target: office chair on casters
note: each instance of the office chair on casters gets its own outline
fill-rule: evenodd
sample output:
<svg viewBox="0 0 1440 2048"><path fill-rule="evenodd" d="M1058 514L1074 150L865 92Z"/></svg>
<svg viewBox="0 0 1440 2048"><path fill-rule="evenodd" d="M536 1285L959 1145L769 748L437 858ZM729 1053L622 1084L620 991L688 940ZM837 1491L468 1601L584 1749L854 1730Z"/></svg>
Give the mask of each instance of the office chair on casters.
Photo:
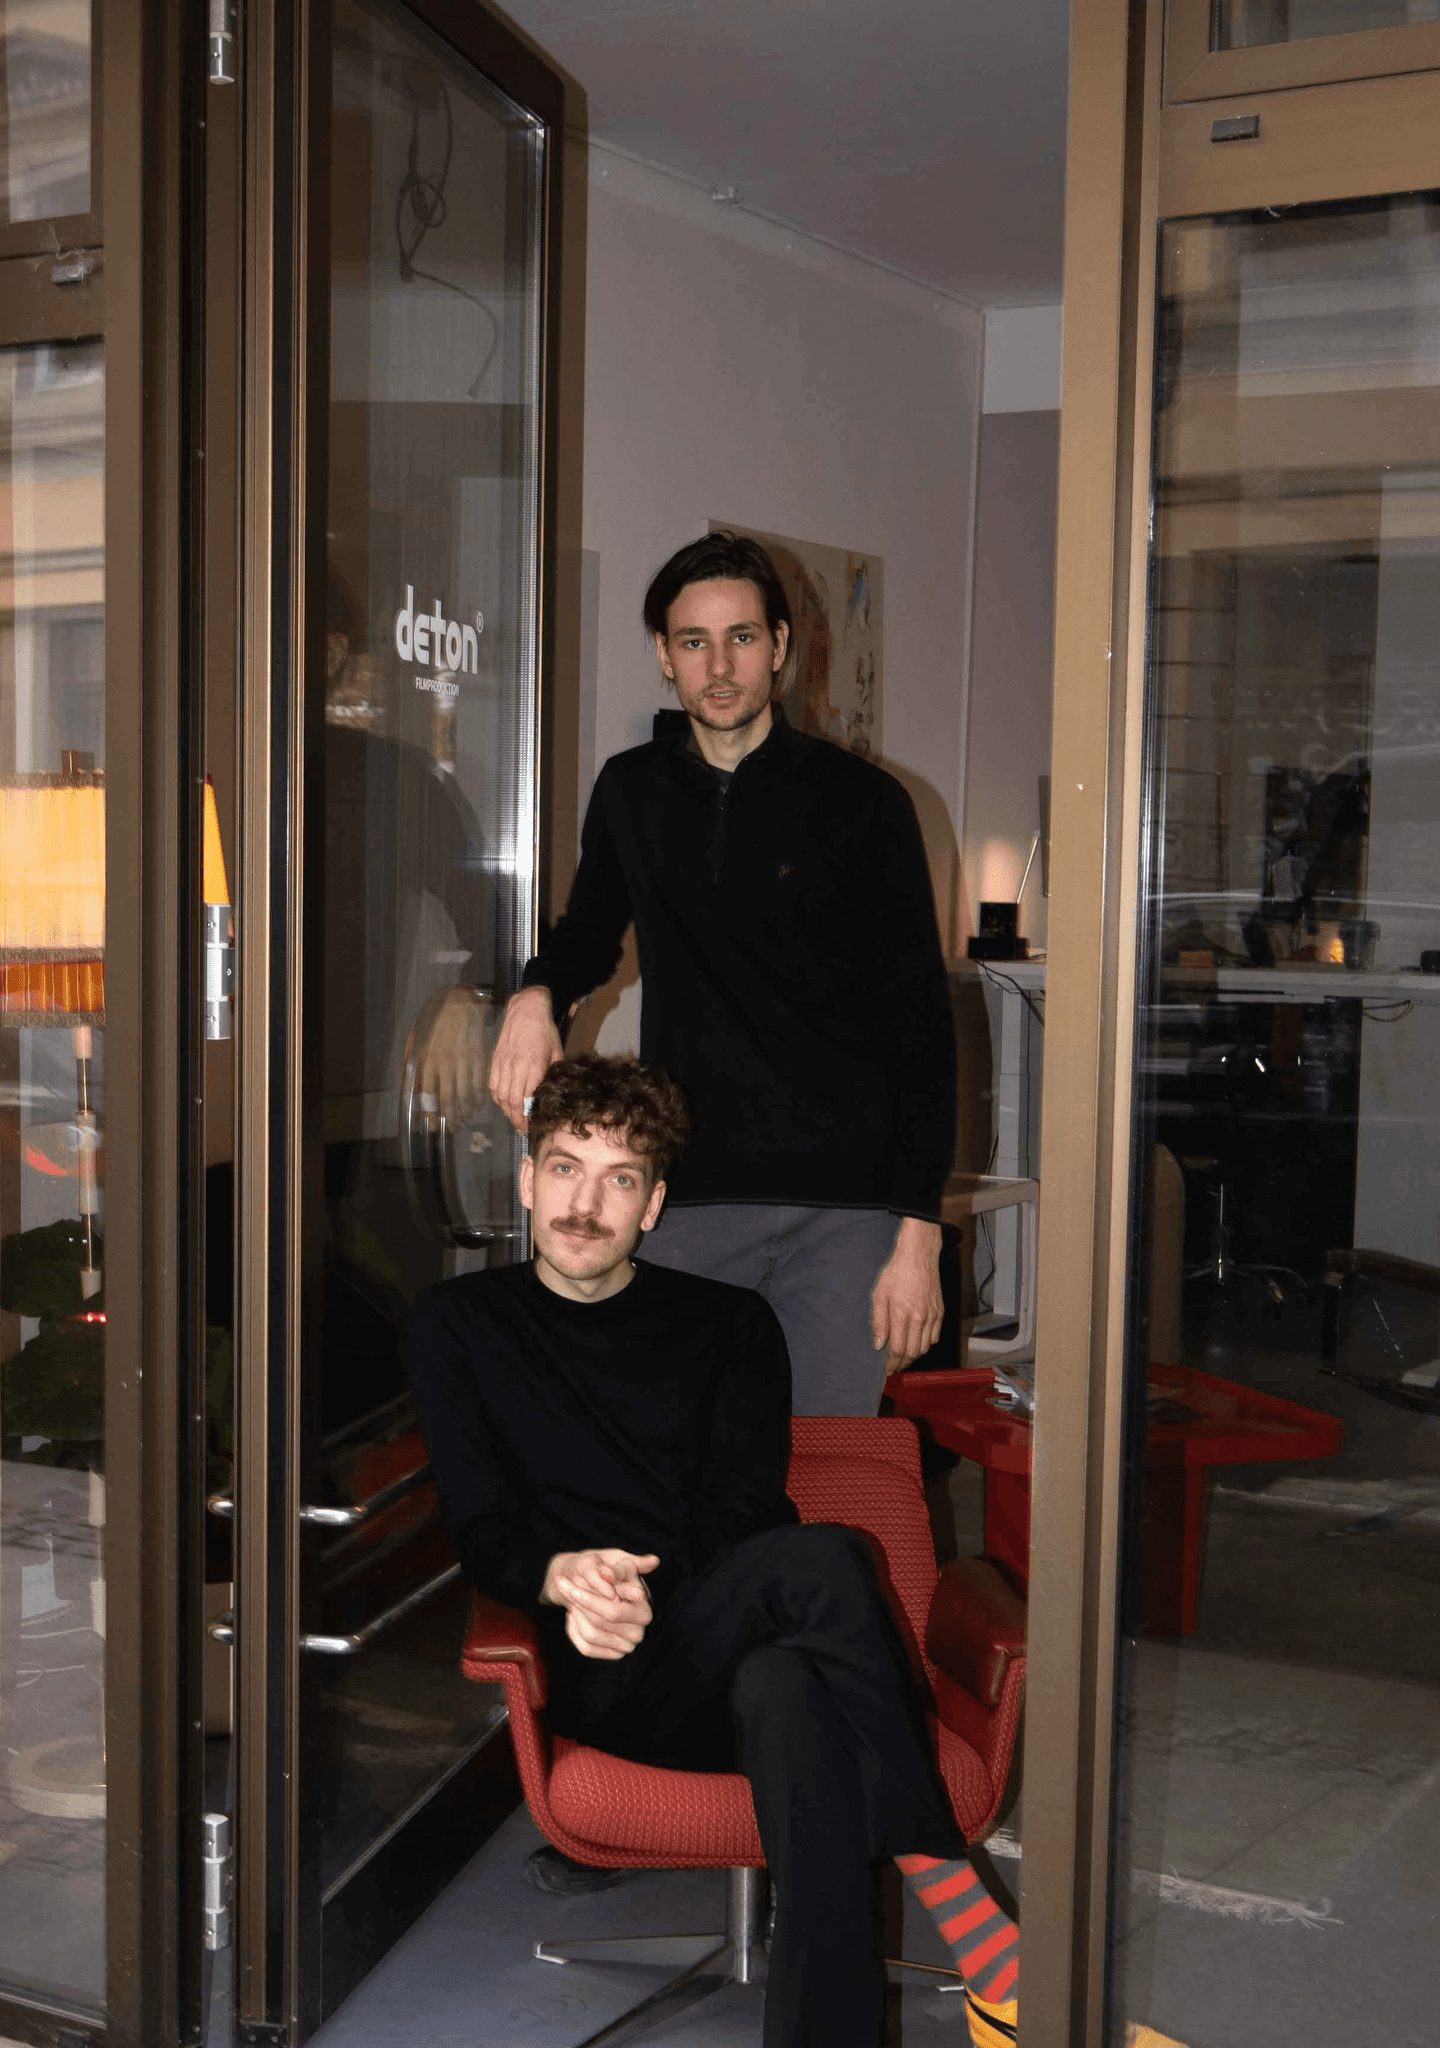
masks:
<svg viewBox="0 0 1440 2048"><path fill-rule="evenodd" d="M1240 1284L1254 1283L1277 1312L1293 1297L1304 1305L1311 1301L1311 1286L1299 1271L1280 1263L1238 1259L1232 1252L1235 1183L1240 1164L1237 1154L1246 1117L1266 1102L1270 1083L1265 1048L1243 1037L1212 1050L1203 1067L1211 1092L1208 1117L1214 1146L1211 1156L1195 1156L1188 1147L1179 1153L1179 1163L1186 1173L1200 1176L1211 1199L1213 1221L1209 1255L1183 1272L1187 1289L1208 1285L1222 1301Z"/></svg>
<svg viewBox="0 0 1440 2048"><path fill-rule="evenodd" d="M532 1816L554 1846L578 1861L610 1868L728 1868L730 1878L725 1933L535 1945L538 1960L654 1963L667 1969L666 1982L638 2005L588 2038L581 2048L613 2041L682 1985L704 1977L750 1984L763 1931L763 1857L748 1782L742 1775L673 1771L623 1760L550 1733L545 1723L546 1673L538 1632L527 1616L477 1593L462 1657L462 1672L476 1682L503 1683L520 1779ZM921 1480L917 1432L906 1418L796 1417L787 1487L803 1521L844 1523L863 1530L873 1542L880 1578L917 1668L932 1688L938 1765L966 1840L980 1842L993 1824L1004 1793L1022 1703L1025 1666L1025 1605L990 1563L974 1557L937 1568ZM931 1977L960 1983L959 1974L896 1962Z"/></svg>

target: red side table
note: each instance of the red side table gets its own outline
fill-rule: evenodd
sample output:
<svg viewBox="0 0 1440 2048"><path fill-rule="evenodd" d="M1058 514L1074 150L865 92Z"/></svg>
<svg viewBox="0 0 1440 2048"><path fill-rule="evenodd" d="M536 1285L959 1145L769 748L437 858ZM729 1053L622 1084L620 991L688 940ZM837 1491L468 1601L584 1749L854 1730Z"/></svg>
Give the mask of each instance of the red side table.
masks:
<svg viewBox="0 0 1440 2048"><path fill-rule="evenodd" d="M1342 1445L1339 1419L1183 1366L1152 1363L1149 1369L1150 1394L1190 1412L1184 1419L1153 1419L1148 1426L1143 1519L1144 1555L1142 1621L1147 1634L1184 1635L1196 1628L1210 1468L1216 1465L1313 1459L1336 1454ZM937 1440L982 1466L985 1475L984 1554L1005 1568L1023 1591L1028 1582L1031 1473L1031 1424L1023 1414L995 1405L995 1375L986 1367L901 1373L887 1387L895 1412L927 1419Z"/></svg>

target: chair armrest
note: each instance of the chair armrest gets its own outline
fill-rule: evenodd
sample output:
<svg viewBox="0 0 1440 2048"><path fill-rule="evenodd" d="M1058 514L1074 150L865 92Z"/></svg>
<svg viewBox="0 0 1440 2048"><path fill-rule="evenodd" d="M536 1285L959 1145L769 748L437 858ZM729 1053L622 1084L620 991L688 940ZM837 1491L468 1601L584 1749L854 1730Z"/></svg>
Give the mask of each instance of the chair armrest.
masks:
<svg viewBox="0 0 1440 2048"><path fill-rule="evenodd" d="M547 1669L539 1632L531 1617L476 1590L472 1595L471 1613L461 1657L461 1668L465 1677L482 1682L491 1681L500 1676L494 1666L518 1667L530 1707L537 1712L545 1707L547 1695Z"/></svg>
<svg viewBox="0 0 1440 2048"><path fill-rule="evenodd" d="M928 1617L925 1649L934 1666L988 1709L999 1705L1010 1664L1026 1655L1027 1606L993 1565L980 1556L950 1561L941 1570Z"/></svg>

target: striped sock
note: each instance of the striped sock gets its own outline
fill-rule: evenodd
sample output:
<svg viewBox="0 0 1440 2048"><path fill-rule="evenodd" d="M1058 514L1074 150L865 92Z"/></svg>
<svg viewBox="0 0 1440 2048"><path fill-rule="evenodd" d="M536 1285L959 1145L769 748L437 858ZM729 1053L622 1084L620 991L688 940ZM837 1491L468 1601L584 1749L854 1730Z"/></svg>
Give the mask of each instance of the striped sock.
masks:
<svg viewBox="0 0 1440 2048"><path fill-rule="evenodd" d="M988 2004L1001 2004L1018 1997L1019 1928L989 1896L968 1859L944 1860L922 1855L901 1855L894 1860L911 1884L920 1903L930 1912L969 1991Z"/></svg>

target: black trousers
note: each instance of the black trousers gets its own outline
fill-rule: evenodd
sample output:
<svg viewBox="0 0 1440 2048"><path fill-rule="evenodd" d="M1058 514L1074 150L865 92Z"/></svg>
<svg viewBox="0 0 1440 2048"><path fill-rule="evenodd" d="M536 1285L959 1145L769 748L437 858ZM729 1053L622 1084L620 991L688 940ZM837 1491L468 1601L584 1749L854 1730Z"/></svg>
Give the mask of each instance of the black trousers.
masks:
<svg viewBox="0 0 1440 2048"><path fill-rule="evenodd" d="M778 1905L766 1996L764 2048L880 2048L885 2036L885 1973L878 1882L883 1861L902 1852L958 1857L966 1848L933 1759L922 1701L864 1537L847 1527L816 1524L775 1529L746 1540L671 1594L634 1653L633 1682L618 1700L613 1691L617 1667L570 1655L559 1660L553 1725L613 1754L674 1769L738 1770L748 1777ZM586 1664L598 1679L593 1712L586 1702Z"/></svg>

